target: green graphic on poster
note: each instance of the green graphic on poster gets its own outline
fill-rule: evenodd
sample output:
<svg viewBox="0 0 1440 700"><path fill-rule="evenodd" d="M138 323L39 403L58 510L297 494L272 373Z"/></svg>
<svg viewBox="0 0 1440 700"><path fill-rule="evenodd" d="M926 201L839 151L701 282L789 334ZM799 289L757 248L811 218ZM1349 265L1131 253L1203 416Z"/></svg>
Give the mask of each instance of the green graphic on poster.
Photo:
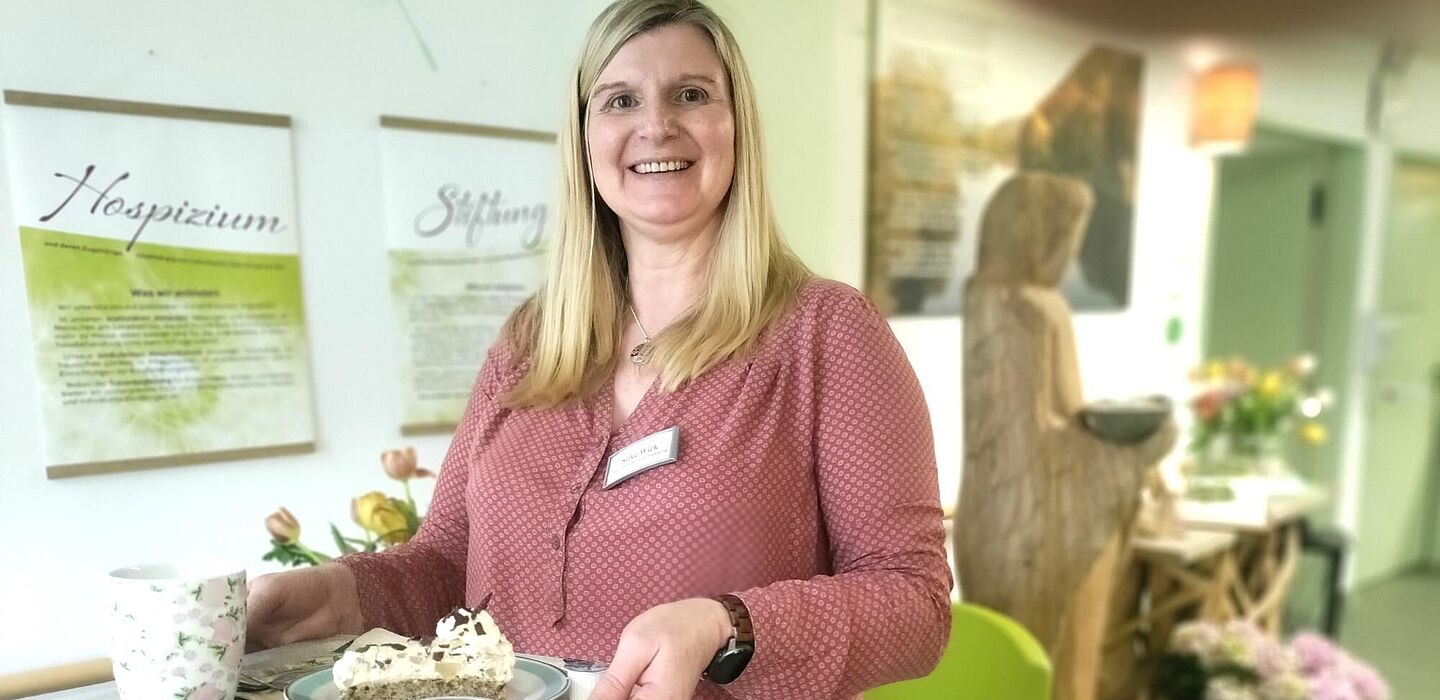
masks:
<svg viewBox="0 0 1440 700"><path fill-rule="evenodd" d="M303 443L311 440L308 367L297 255L238 253L139 243L127 254L122 240L24 227L20 230L47 443L52 465L102 462L179 454L215 453L259 445Z"/></svg>

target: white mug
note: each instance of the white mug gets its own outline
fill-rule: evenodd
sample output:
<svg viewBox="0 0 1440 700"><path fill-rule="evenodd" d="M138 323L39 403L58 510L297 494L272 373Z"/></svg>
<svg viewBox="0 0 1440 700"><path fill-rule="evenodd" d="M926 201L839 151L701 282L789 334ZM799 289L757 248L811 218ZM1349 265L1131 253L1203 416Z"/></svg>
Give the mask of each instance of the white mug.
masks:
<svg viewBox="0 0 1440 700"><path fill-rule="evenodd" d="M124 700L149 700L180 698L187 700L232 700L235 695L241 659L244 653L246 620L246 571L222 566L155 564L122 568L110 572L107 582L107 599L113 670L120 697Z"/></svg>

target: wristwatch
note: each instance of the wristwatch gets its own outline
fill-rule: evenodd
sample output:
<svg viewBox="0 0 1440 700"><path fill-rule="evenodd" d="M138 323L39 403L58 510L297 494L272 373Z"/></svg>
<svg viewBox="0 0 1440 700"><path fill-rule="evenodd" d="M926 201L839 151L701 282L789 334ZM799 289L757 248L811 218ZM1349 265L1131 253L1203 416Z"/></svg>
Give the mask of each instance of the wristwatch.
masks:
<svg viewBox="0 0 1440 700"><path fill-rule="evenodd" d="M720 649L705 670L703 676L713 682L719 684L728 684L739 677L753 656L754 650L754 637L752 623L747 609L743 601L735 595L725 594L714 598L726 608L730 618L732 632L725 646Z"/></svg>

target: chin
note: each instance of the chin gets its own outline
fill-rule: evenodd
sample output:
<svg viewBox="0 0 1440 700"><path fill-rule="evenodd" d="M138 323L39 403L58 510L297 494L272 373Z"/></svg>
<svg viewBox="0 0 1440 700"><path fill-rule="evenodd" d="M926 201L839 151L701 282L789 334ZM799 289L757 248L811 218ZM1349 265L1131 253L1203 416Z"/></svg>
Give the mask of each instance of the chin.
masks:
<svg viewBox="0 0 1440 700"><path fill-rule="evenodd" d="M700 216L699 208L692 206L678 207L674 206L660 205L651 207L638 207L631 210L630 220L639 226L654 227L666 227L682 225L686 223L709 218Z"/></svg>

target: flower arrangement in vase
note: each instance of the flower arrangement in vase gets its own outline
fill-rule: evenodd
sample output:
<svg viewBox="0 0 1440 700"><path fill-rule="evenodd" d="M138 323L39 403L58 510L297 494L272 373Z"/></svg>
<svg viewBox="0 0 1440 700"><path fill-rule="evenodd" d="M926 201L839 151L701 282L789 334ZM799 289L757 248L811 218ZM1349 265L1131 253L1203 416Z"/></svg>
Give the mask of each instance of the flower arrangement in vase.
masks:
<svg viewBox="0 0 1440 700"><path fill-rule="evenodd" d="M1368 665L1352 657L1325 637L1312 633L1301 633L1286 643L1265 634L1252 623L1237 620L1224 623L1192 622L1177 627L1170 640L1169 650L1160 660L1153 683L1155 694L1164 700L1390 700L1390 690L1382 678Z"/></svg>
<svg viewBox="0 0 1440 700"><path fill-rule="evenodd" d="M1314 376L1317 362L1313 355L1302 354L1279 368L1259 368L1239 356L1226 361L1213 360L1191 373L1198 390L1190 403L1194 421L1190 448L1194 458L1193 475L1201 477L1265 477L1279 479L1293 479L1283 454L1286 437L1295 432L1307 444L1318 445L1327 442L1328 434L1319 417L1335 400L1330 389L1315 387ZM1201 479L1191 486L1189 497L1205 499L1207 489L1224 489L1223 485ZM1223 499L1223 494L1207 494Z"/></svg>
<svg viewBox="0 0 1440 700"><path fill-rule="evenodd" d="M380 455L385 474L402 484L403 498L392 497L380 491L371 491L351 499L351 519L362 528L362 537L347 537L332 523L329 530L340 555L363 551L371 552L411 540L419 528L424 517L419 513L410 489L410 479L436 476L433 472L419 467L414 447L407 447L402 450L386 450ZM333 559L330 555L313 550L300 541L300 523L287 508L282 507L266 518L265 523L271 538L271 549L261 560L274 561L291 566L319 565Z"/></svg>

